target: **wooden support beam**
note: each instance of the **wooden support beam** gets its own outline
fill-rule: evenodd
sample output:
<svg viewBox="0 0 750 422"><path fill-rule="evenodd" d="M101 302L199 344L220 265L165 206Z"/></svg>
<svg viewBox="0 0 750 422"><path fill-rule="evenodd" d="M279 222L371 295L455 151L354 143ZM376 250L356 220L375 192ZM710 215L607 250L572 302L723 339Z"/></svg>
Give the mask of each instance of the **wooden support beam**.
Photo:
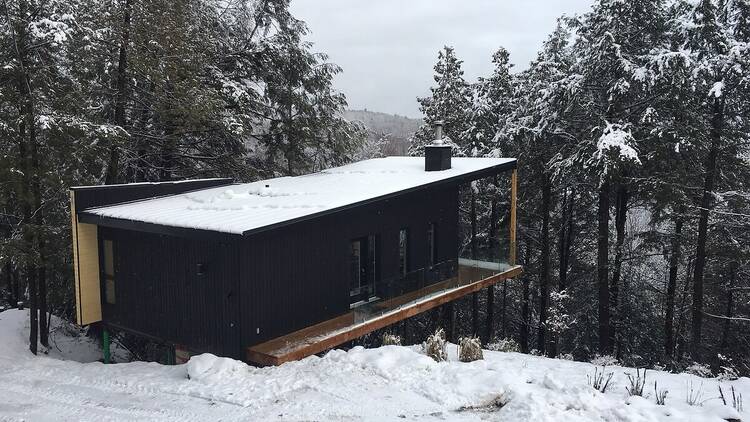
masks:
<svg viewBox="0 0 750 422"><path fill-rule="evenodd" d="M360 323L355 323L354 313L350 312L344 315L246 349L246 359L250 362L262 365L279 365L283 363L300 359L332 348L372 332L426 311L433 309L467 295L481 290L502 281L518 276L522 271L521 266L514 266L504 272L493 275L481 280L458 287L452 288L421 300L417 300ZM449 287L451 280L445 282Z"/></svg>

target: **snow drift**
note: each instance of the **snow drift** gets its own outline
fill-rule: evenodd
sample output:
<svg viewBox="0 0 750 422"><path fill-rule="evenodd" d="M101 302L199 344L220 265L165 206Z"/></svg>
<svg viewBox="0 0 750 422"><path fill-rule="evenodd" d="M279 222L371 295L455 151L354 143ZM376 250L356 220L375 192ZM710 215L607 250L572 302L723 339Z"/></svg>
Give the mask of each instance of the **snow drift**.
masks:
<svg viewBox="0 0 750 422"><path fill-rule="evenodd" d="M448 361L438 363L423 354L420 347L387 346L376 349L354 348L348 351L335 350L322 357L312 357L273 368L254 368L240 362L207 354L195 356L186 365L170 366L140 362L105 365L98 362L82 363L70 360L76 354L97 355L97 344L73 335L69 339L80 346L65 356L33 356L27 351L26 332L27 312L12 310L0 314L0 421L196 421L213 420L236 421L259 420L429 420L474 421L641 421L692 421L723 422L729 419L750 420L750 413L741 414L718 398L719 384L727 391L732 386L747 399L750 395L750 379L744 378L734 381L701 378L694 375L647 371L646 391L657 381L659 388L669 390L665 405L657 405L651 390L645 397L627 397L627 373L635 374L635 369L612 366L605 369L614 373L612 383L605 394L588 385L586 376L594 373L593 364L551 359L521 354L484 351L484 360L467 363L458 362L456 345L448 345ZM685 403L689 386L701 393L695 406Z"/></svg>

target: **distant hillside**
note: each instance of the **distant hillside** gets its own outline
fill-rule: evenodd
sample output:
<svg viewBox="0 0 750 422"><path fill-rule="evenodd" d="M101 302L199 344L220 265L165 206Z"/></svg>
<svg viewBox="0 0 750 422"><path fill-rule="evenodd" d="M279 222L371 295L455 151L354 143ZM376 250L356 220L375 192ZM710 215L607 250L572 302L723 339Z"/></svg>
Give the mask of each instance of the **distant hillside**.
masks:
<svg viewBox="0 0 750 422"><path fill-rule="evenodd" d="M370 141L375 142L385 135L388 135L388 142L381 147L381 152L385 155L406 155L409 144L409 139L416 131L422 123L422 119L415 119L393 114L382 113L365 110L348 110L344 112L344 116L347 120L362 122L368 130Z"/></svg>
<svg viewBox="0 0 750 422"><path fill-rule="evenodd" d="M393 114L390 114L365 110L346 110L344 116L349 120L354 120L361 121L369 129L375 132L388 133L396 137L408 138L419 128L422 123L422 119L415 119Z"/></svg>

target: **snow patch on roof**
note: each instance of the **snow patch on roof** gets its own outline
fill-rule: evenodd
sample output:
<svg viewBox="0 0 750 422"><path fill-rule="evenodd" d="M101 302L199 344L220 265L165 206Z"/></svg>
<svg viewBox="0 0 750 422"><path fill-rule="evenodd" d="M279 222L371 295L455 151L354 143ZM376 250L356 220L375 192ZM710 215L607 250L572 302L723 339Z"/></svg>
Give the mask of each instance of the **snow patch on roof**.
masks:
<svg viewBox="0 0 750 422"><path fill-rule="evenodd" d="M201 229L236 234L309 216L322 211L335 209L459 176L463 176L515 161L508 158L452 158L452 169L441 171L425 172L423 157L388 157L363 161L299 177L283 177L244 184L217 187L176 195L149 199L87 210L88 214L175 227Z"/></svg>

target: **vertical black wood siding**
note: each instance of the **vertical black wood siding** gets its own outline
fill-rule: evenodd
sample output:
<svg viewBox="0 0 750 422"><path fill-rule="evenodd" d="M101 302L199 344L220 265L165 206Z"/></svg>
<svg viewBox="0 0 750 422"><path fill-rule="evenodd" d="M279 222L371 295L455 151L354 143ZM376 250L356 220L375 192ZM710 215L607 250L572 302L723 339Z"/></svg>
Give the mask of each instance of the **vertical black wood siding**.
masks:
<svg viewBox="0 0 750 422"><path fill-rule="evenodd" d="M99 239L114 239L116 274L116 305L108 305L103 301L104 321L116 326L185 346L195 352L208 352L238 358L244 358L244 348L349 312L349 249L351 240L373 234L379 235L377 271L381 280L398 276L398 237L400 228L409 228L409 265L412 270L424 267L427 261L427 229L430 222L437 222L438 261L456 259L458 248L458 189L455 185L418 191L241 238L226 236L226 240L197 239L102 227ZM199 276L199 263L206 273Z"/></svg>
<svg viewBox="0 0 750 422"><path fill-rule="evenodd" d="M346 313L350 306L349 289L350 278L349 257L351 240L373 234L379 235L377 277L382 280L398 276L398 237L400 228L408 228L410 233L408 261L411 269L423 268L427 261L427 229L430 222L438 223L438 261L456 259L458 248L458 192L455 186L417 192L250 236L242 242L240 257L240 315L243 346L250 346Z"/></svg>
<svg viewBox="0 0 750 422"><path fill-rule="evenodd" d="M110 239L114 240L115 266L115 290L116 304L110 305L103 300L103 316L107 323L187 347L198 352L210 352L220 355L241 358L238 313L238 290L237 263L239 244L228 242L212 242L118 229L101 228L99 240ZM204 275L198 275L198 263L204 266Z"/></svg>

